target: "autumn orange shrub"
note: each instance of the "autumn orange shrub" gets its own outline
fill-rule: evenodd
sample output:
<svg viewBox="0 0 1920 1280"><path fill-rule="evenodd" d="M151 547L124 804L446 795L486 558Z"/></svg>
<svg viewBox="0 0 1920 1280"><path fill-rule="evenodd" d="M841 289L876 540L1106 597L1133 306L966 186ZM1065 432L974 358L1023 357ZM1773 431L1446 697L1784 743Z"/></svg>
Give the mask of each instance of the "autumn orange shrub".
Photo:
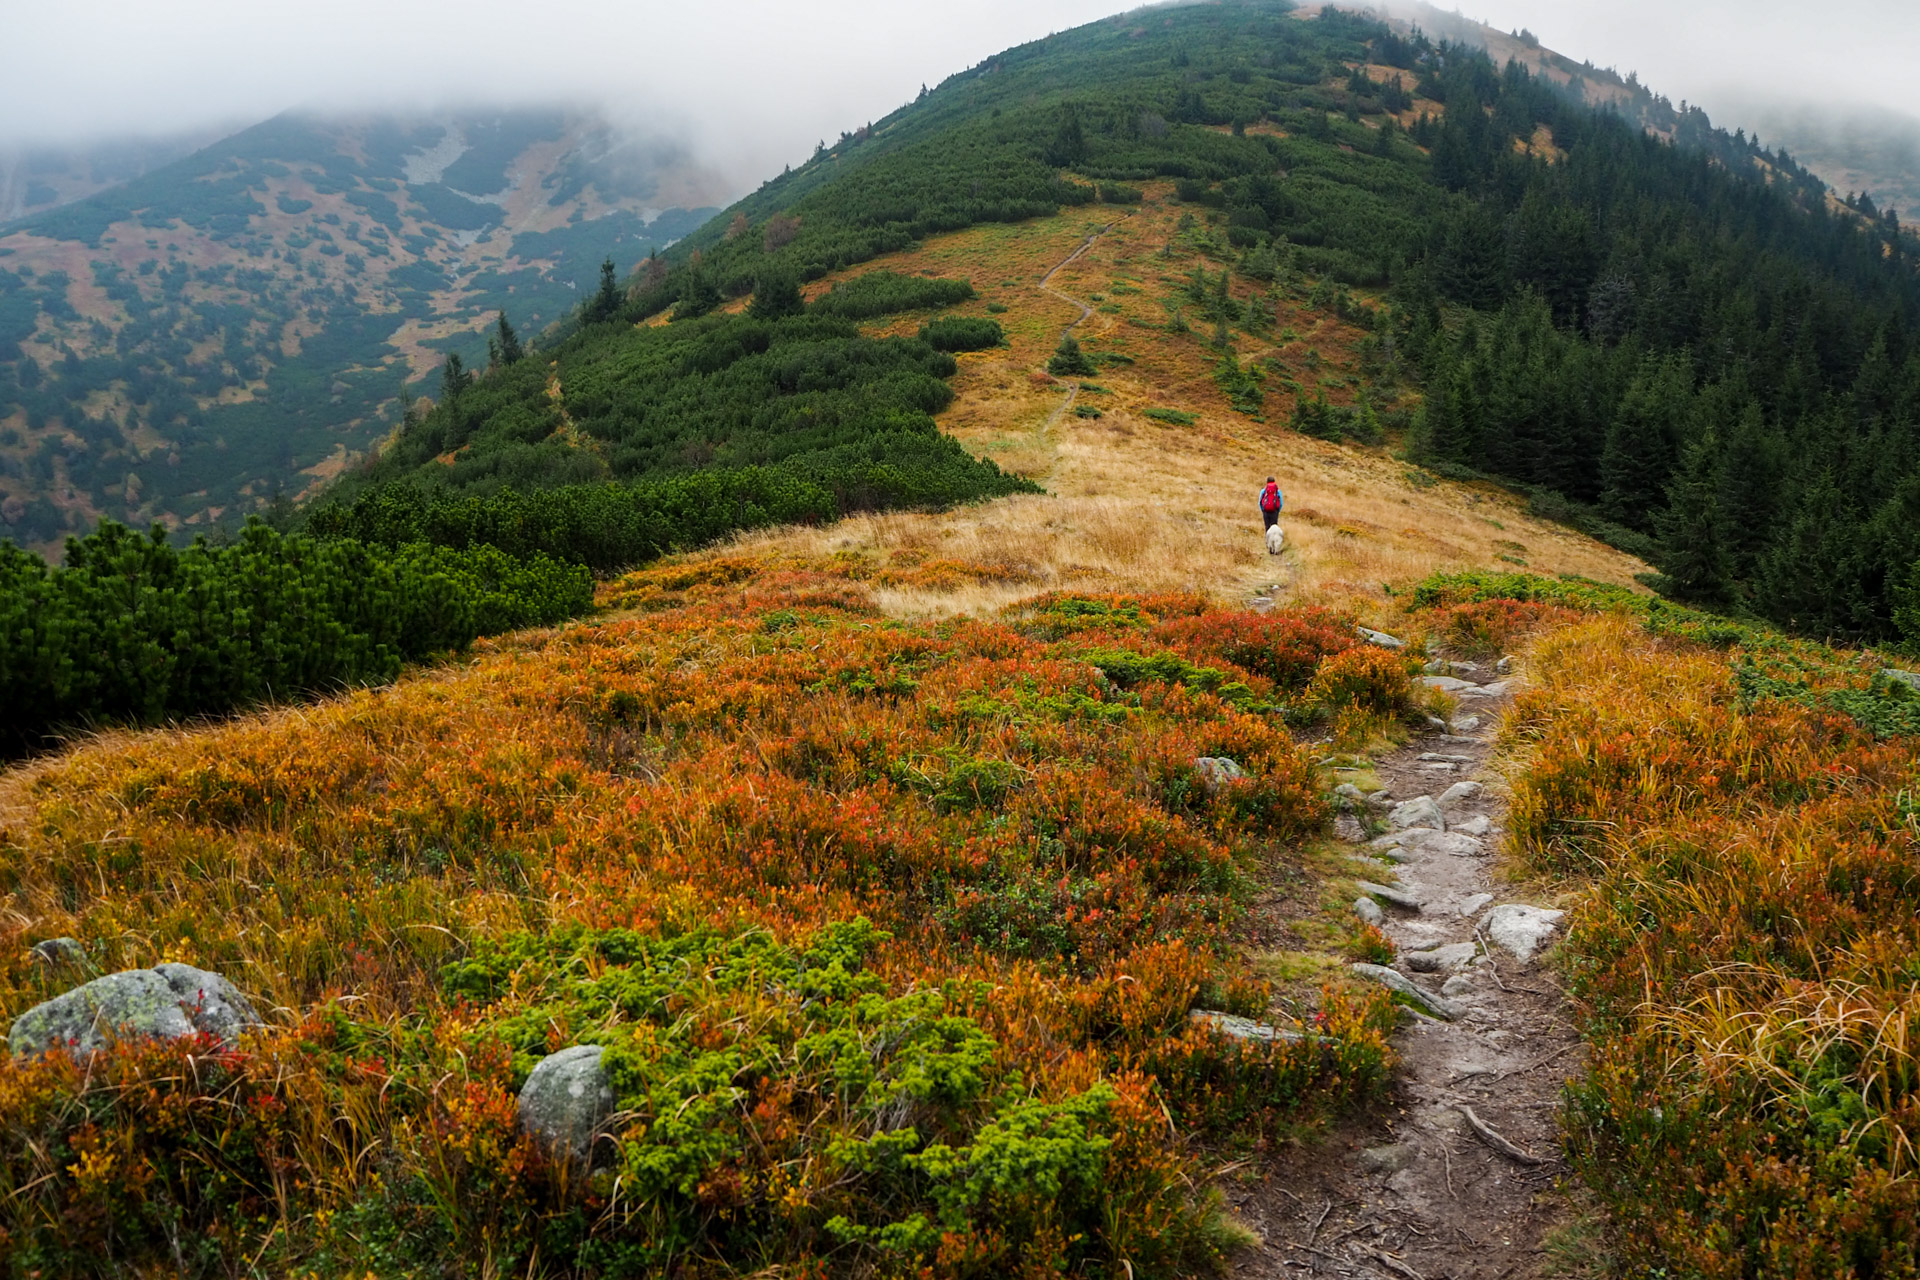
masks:
<svg viewBox="0 0 1920 1280"><path fill-rule="evenodd" d="M1405 656L1370 646L1360 646L1334 655L1321 664L1307 690L1308 700L1332 709L1352 708L1382 717L1404 715L1414 707L1414 688L1411 663Z"/></svg>
<svg viewBox="0 0 1920 1280"><path fill-rule="evenodd" d="M1431 610L1425 617L1443 644L1455 651L1478 657L1490 657L1510 651L1519 639L1541 630L1566 625L1580 616L1575 610L1537 600L1489 599L1451 605Z"/></svg>
<svg viewBox="0 0 1920 1280"><path fill-rule="evenodd" d="M0 785L0 1010L12 1015L72 983L23 958L38 937L75 935L104 970L182 958L228 974L278 1013L238 1053L123 1047L89 1070L62 1058L0 1062L0 1247L44 1271L175 1266L174 1241L206 1240L199 1266L349 1274L569 1268L604 1274L993 1274L1206 1267L1217 1248L1189 1136L1225 1143L1298 1131L1384 1079L1386 1002L1327 1003L1312 1047L1247 1048L1189 1024L1201 1004L1266 1017L1266 991L1231 960L1254 865L1323 829L1330 811L1268 694L1277 676L1208 651L1200 636L1245 632L1245 615L1183 631L1176 651L1154 629L1211 612L1197 597L1042 597L996 620L909 624L882 619L857 578L814 563L747 567L720 561L628 581L635 615L482 645L469 662L335 701L199 730L96 743ZM513 1094L539 1056L574 1043L606 1044L628 1126L606 1171L557 1168L513 1129ZM1199 772L1200 756L1232 757L1248 776L1224 783ZM1323 633L1312 615L1260 624L1270 636Z"/></svg>

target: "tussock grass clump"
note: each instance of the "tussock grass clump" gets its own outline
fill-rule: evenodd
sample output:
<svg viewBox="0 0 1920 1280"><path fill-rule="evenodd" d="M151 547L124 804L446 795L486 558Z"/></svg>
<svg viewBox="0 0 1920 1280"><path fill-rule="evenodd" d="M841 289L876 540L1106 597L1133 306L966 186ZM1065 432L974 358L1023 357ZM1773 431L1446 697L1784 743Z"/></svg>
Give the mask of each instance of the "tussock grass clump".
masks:
<svg viewBox="0 0 1920 1280"><path fill-rule="evenodd" d="M707 559L630 575L610 591L637 611L599 624L483 645L473 661L318 705L191 732L105 738L0 781L0 1011L11 1016L78 981L25 959L31 941L71 934L104 970L182 958L228 974L274 1013L243 1045L122 1045L93 1065L58 1056L0 1063L0 1243L22 1272L260 1269L272 1274L984 1274L1200 1271L1233 1237L1197 1184L1194 1141L1249 1147L1297 1134L1385 1079L1386 1001L1325 996L1312 1040L1240 1043L1188 1018L1196 1006L1270 1018L1271 989L1231 949L1257 863L1322 830L1330 817L1307 760L1268 704L1313 680L1305 659L1327 618L1224 616L1197 597L1043 597L990 620L890 623L871 602L878 583L820 562ZM516 1130L515 1093L541 1056L578 1043L603 1044L623 1123L600 1170L561 1167ZM1247 772L1233 781L1201 776L1196 759L1226 756ZM932 561L870 571L913 575Z"/></svg>
<svg viewBox="0 0 1920 1280"><path fill-rule="evenodd" d="M1516 851L1534 868L1591 882L1572 934L1568 973L1593 1048L1592 1072L1568 1096L1569 1156L1622 1222L1631 1261L1697 1277L1847 1275L1912 1276L1920 1238L1920 968L1920 804L1920 743L1908 736L1877 741L1873 729L1813 697L1753 696L1736 677L1740 668L1802 671L1801 694L1859 683L1863 661L1761 636L1735 660L1706 644L1651 632L1655 620L1618 613L1555 631L1535 644L1510 726L1526 749L1510 815Z"/></svg>

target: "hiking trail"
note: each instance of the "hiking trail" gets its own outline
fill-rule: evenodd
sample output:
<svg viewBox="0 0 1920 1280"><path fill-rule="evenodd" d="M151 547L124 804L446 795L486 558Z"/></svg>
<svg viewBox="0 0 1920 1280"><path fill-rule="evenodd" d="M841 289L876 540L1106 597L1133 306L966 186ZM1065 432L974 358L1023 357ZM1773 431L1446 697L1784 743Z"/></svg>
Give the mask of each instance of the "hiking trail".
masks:
<svg viewBox="0 0 1920 1280"><path fill-rule="evenodd" d="M1566 1215L1554 1181L1564 1173L1557 1118L1563 1081L1583 1069L1584 1052L1559 983L1540 956L1563 934L1564 922L1511 907L1543 905L1525 893L1496 883L1489 863L1503 833L1507 805L1487 767L1498 717L1510 699L1509 678L1479 663L1447 663L1425 679L1459 696L1460 709L1444 732L1432 732L1377 762L1384 796L1349 790L1336 831L1351 847L1366 903L1349 907L1366 918L1376 913L1397 951L1391 970L1417 986L1439 1016L1408 1010L1391 1040L1398 1059L1391 1088L1323 1136L1275 1157L1262 1182L1222 1183L1229 1204L1263 1239L1237 1258L1233 1274L1250 1277L1316 1275L1431 1280L1527 1280L1544 1272L1546 1236ZM1529 932L1540 937L1527 959L1525 946Z"/></svg>

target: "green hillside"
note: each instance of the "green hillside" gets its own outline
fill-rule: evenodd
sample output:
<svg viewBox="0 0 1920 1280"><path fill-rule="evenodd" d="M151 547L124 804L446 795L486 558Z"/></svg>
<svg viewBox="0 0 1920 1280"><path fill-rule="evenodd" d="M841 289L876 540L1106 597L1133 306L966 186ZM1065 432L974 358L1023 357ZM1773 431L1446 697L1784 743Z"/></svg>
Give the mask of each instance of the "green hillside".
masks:
<svg viewBox="0 0 1920 1280"><path fill-rule="evenodd" d="M768 281L810 280L946 230L1027 218L1068 205L1138 198L1130 184L1171 177L1196 217L1215 225L1215 263L1239 278L1358 290L1381 301L1375 379L1422 384L1427 394L1408 443L1417 458L1460 475L1489 474L1529 487L1546 510L1657 561L1671 592L1823 633L1886 637L1920 549L1920 292L1915 239L1895 222L1835 206L1824 186L1791 160L1687 112L1660 128L1593 105L1567 72L1495 65L1484 52L1331 10L1304 22L1279 3L1240 3L1126 15L1011 50L986 61L767 184L637 273L619 305L581 316L596 322L696 318ZM462 461L465 476L503 474L482 438ZM1235 329L1261 320L1236 306L1208 320ZM617 452L631 428L609 417L597 431ZM550 482L522 468L513 484ZM463 478L420 473L433 486Z"/></svg>
<svg viewBox="0 0 1920 1280"><path fill-rule="evenodd" d="M481 332L503 307L529 333L569 312L609 254L629 265L700 224L724 188L672 148L623 140L588 115L528 110L427 119L326 120L284 115L94 194L0 227L0 535L43 548L105 516L195 530L306 491L376 443L400 416L397 397L450 351L482 355Z"/></svg>

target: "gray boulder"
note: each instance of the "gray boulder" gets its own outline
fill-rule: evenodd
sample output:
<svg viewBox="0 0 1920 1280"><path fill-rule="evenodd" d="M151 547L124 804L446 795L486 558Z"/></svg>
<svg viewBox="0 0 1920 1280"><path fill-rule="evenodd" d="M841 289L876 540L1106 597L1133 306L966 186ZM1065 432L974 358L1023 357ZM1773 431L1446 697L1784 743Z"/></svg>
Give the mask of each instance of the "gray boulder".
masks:
<svg viewBox="0 0 1920 1280"><path fill-rule="evenodd" d="M1481 926L1492 941L1512 953L1523 963L1530 961L1536 952L1556 931L1559 923L1565 916L1564 911L1514 904L1501 904L1488 912Z"/></svg>
<svg viewBox="0 0 1920 1280"><path fill-rule="evenodd" d="M54 966L67 965L84 968L91 964L83 944L71 937L63 936L44 940L33 945L28 951L35 961Z"/></svg>
<svg viewBox="0 0 1920 1280"><path fill-rule="evenodd" d="M1417 913L1422 911L1424 904L1420 898L1413 893L1360 879L1356 884L1362 893L1404 910Z"/></svg>
<svg viewBox="0 0 1920 1280"><path fill-rule="evenodd" d="M1219 1011L1195 1009L1188 1011L1191 1023L1208 1027L1222 1035L1236 1040L1271 1042L1277 1041L1296 1042L1309 1038L1300 1031L1279 1027Z"/></svg>
<svg viewBox="0 0 1920 1280"><path fill-rule="evenodd" d="M1357 917L1365 924L1376 926L1383 924L1385 917L1382 908L1371 898L1363 895L1355 900L1353 908Z"/></svg>
<svg viewBox="0 0 1920 1280"><path fill-rule="evenodd" d="M1416 827L1427 827L1439 831L1446 831L1445 817L1438 803L1430 796L1420 796L1398 804L1388 811L1386 821L1391 830L1401 830Z"/></svg>
<svg viewBox="0 0 1920 1280"><path fill-rule="evenodd" d="M1388 634L1376 631L1363 627L1358 627L1357 631L1368 643L1376 646L1393 650L1400 650L1406 648L1406 642Z"/></svg>
<svg viewBox="0 0 1920 1280"><path fill-rule="evenodd" d="M178 1039L205 1032L231 1045L245 1028L259 1023L248 1000L222 976L185 965L168 964L152 969L128 970L102 977L28 1010L14 1020L7 1040L14 1055L42 1054L63 1045L77 1055L91 1055L116 1038Z"/></svg>
<svg viewBox="0 0 1920 1280"><path fill-rule="evenodd" d="M1472 963L1478 951L1476 944L1469 942L1457 942L1426 950L1407 953L1405 959L1408 967L1415 972L1428 973L1451 973Z"/></svg>
<svg viewBox="0 0 1920 1280"><path fill-rule="evenodd" d="M252 1005L232 983L218 974L181 963L164 963L152 970L165 980L181 1004L196 1031L214 1036L228 1044L233 1044L244 1030L262 1025Z"/></svg>
<svg viewBox="0 0 1920 1280"><path fill-rule="evenodd" d="M1470 682L1446 675L1425 675L1420 678L1422 683L1429 687L1443 692L1461 694L1477 688Z"/></svg>
<svg viewBox="0 0 1920 1280"><path fill-rule="evenodd" d="M1490 817L1480 813L1453 825L1451 834L1457 833L1476 838L1486 837L1490 833L1492 826Z"/></svg>
<svg viewBox="0 0 1920 1280"><path fill-rule="evenodd" d="M1901 683L1920 691L1920 672L1916 672L1893 668L1883 668L1880 674L1888 681Z"/></svg>
<svg viewBox="0 0 1920 1280"><path fill-rule="evenodd" d="M520 1128L544 1144L556 1159L591 1164L596 1140L608 1132L616 1101L603 1065L603 1046L581 1044L549 1055L534 1068L518 1097L517 1114Z"/></svg>
<svg viewBox="0 0 1920 1280"><path fill-rule="evenodd" d="M1477 797L1484 791L1483 785L1477 781L1467 780L1452 785L1438 798L1438 802L1444 810Z"/></svg>
<svg viewBox="0 0 1920 1280"><path fill-rule="evenodd" d="M1245 779L1248 775L1245 770L1229 757L1198 757L1193 762L1195 770L1205 786L1211 791L1229 783Z"/></svg>

